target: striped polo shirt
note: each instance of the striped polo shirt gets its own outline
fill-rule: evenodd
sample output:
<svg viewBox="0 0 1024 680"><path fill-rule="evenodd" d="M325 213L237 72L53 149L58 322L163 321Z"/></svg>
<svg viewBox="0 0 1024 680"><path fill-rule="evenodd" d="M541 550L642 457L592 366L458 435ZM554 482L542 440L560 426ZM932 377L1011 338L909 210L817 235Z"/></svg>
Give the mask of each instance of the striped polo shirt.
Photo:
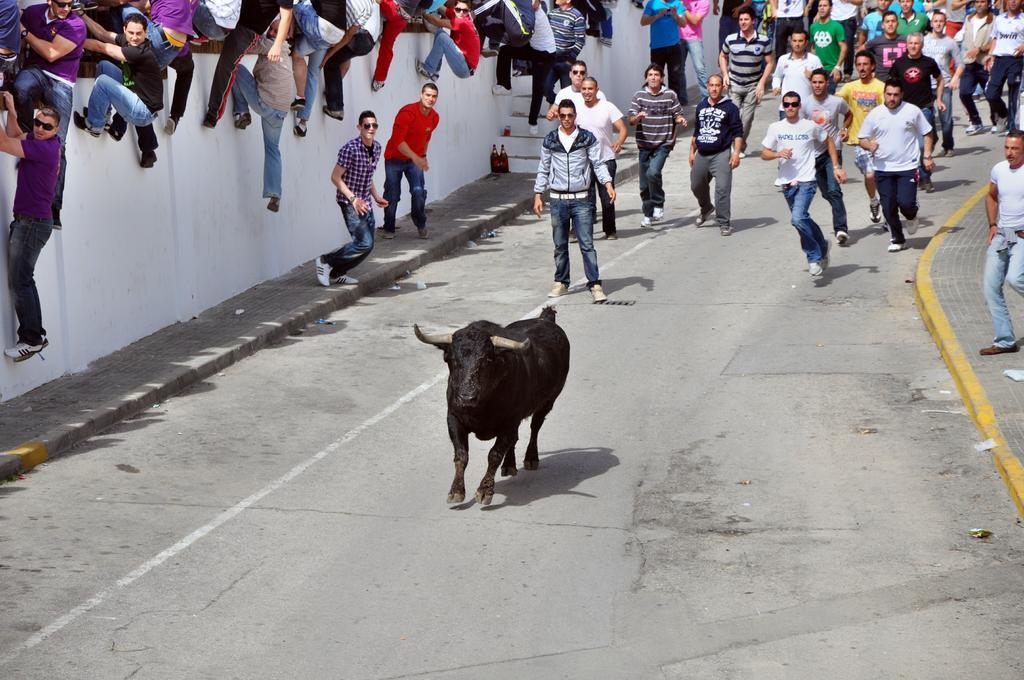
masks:
<svg viewBox="0 0 1024 680"><path fill-rule="evenodd" d="M766 59L772 52L769 38L756 33L749 41L738 31L727 36L721 50L727 55L729 76L731 83L737 86L743 87L755 85L762 75Z"/></svg>
<svg viewBox="0 0 1024 680"><path fill-rule="evenodd" d="M577 58L585 43L585 34L586 22L582 14L575 7L570 7L566 10L557 7L548 12L548 20L553 33L557 52L570 55L573 59Z"/></svg>
<svg viewBox="0 0 1024 680"><path fill-rule="evenodd" d="M665 146L672 147L676 140L676 129L675 118L683 111L675 93L663 85L659 93L653 93L646 87L636 92L628 110L628 115L632 117L638 115L642 110L647 115L637 123L635 136L637 147L641 149L653 149Z"/></svg>

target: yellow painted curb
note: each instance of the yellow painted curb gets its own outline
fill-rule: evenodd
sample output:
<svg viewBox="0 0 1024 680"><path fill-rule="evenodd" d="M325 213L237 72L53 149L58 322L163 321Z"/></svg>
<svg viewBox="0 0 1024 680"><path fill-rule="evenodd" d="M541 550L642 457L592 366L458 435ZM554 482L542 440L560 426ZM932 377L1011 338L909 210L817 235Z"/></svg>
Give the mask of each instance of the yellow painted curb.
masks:
<svg viewBox="0 0 1024 680"><path fill-rule="evenodd" d="M48 459L48 449L45 443L41 442L29 442L10 450L5 451L2 453L14 455L21 457L21 470L26 471L44 462Z"/></svg>
<svg viewBox="0 0 1024 680"><path fill-rule="evenodd" d="M930 241L918 263L915 287L915 297L922 317L942 355L955 382L962 399L983 438L993 440L996 445L991 451L992 458L1007 487L1021 517L1024 517L1024 470L1019 459L1012 453L996 421L994 411L935 294L931 276L931 266L936 253L949 232L989 191L990 186L986 183L953 214Z"/></svg>

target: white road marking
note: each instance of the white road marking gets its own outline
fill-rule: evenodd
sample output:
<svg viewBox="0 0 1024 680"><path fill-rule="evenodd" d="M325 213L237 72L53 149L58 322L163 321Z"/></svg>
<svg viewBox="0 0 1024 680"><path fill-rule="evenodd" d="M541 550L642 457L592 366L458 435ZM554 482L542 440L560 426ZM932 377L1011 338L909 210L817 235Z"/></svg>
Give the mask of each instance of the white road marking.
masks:
<svg viewBox="0 0 1024 680"><path fill-rule="evenodd" d="M445 369L404 395L309 458L293 467L285 474L216 516L209 522L151 558L118 580L113 586L98 593L53 621L0 659L0 666L6 665L22 652L34 648L110 598L115 593L126 588L170 559L181 553L198 541L303 473L314 464L327 457L371 427L377 424L443 380L448 373ZM671 227L657 231L600 267L605 270L613 268L616 264L636 253L660 236L669 232ZM566 298L558 298L534 308L519 320L537 317L544 308ZM570 290L579 290L586 287L585 277L572 284Z"/></svg>

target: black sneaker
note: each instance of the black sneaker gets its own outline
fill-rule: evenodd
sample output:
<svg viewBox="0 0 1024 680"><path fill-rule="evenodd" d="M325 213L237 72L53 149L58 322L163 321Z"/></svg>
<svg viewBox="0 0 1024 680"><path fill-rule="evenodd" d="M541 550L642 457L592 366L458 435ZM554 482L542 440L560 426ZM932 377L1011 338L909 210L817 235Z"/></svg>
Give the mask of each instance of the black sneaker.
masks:
<svg viewBox="0 0 1024 680"><path fill-rule="evenodd" d="M306 106L306 102L305 98L301 97L296 97L293 101L290 106L291 111L301 111Z"/></svg>
<svg viewBox="0 0 1024 680"><path fill-rule="evenodd" d="M151 168L156 164L157 158L155 152L150 150L142 152L140 163L141 168Z"/></svg>
<svg viewBox="0 0 1024 680"><path fill-rule="evenodd" d="M76 127L86 132L96 139L101 135L102 130L95 130L89 127L87 120L82 114L76 111L77 112L73 112L73 121Z"/></svg>
<svg viewBox="0 0 1024 680"><path fill-rule="evenodd" d="M234 113L234 126L236 129L243 130L247 128L251 124L252 120L251 114L247 112L243 113Z"/></svg>
<svg viewBox="0 0 1024 680"><path fill-rule="evenodd" d="M218 121L216 117L210 115L208 112L204 117L203 121L202 126L206 128L213 129L216 127Z"/></svg>

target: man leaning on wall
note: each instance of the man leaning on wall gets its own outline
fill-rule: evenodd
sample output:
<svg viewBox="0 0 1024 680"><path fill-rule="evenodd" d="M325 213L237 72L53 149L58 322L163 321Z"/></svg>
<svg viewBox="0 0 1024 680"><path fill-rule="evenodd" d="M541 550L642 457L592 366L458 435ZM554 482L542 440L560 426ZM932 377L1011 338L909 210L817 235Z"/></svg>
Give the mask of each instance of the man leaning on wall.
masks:
<svg viewBox="0 0 1024 680"><path fill-rule="evenodd" d="M61 144L58 135L60 115L55 108L45 106L34 113L31 132L23 133L19 127L14 97L9 91L2 94L2 107L7 113L6 128L0 128L0 151L18 158L17 181L8 245L8 276L19 324L17 343L3 353L15 362L24 361L41 352L48 344L43 326L40 302L34 278L35 264L53 229L51 206L56 189L61 159Z"/></svg>

